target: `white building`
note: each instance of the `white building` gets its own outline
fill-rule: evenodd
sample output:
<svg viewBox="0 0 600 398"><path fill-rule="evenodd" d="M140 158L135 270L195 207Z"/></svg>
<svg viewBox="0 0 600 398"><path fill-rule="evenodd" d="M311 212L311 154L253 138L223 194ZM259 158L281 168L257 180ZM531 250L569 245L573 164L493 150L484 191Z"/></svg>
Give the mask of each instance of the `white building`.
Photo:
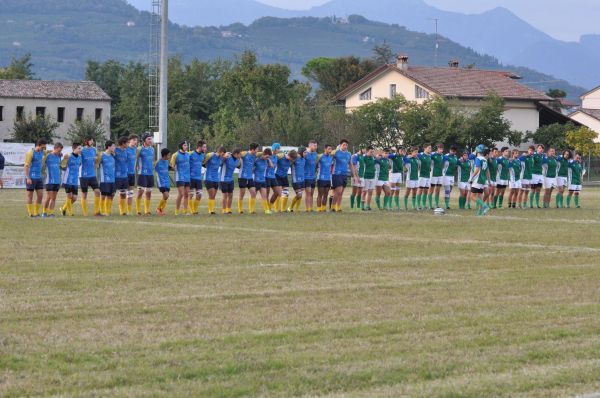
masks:
<svg viewBox="0 0 600 398"><path fill-rule="evenodd" d="M86 81L76 82L29 80L0 80L0 141L10 141L15 120L30 114L50 115L59 125L56 132L57 140L63 141L70 126L78 120L92 119L100 122L109 136L110 132L111 108L111 98L94 82Z"/></svg>
<svg viewBox="0 0 600 398"><path fill-rule="evenodd" d="M599 134L598 142L600 142L600 86L599 86L594 89L586 93L581 96L582 104L581 108L569 115L570 118L588 127L592 130Z"/></svg>

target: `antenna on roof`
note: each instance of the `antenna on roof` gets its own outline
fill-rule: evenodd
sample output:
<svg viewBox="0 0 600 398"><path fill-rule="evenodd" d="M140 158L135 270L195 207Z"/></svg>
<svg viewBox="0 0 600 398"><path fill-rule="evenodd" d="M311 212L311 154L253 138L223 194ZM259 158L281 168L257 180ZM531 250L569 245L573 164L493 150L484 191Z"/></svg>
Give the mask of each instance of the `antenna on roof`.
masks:
<svg viewBox="0 0 600 398"><path fill-rule="evenodd" d="M439 41L438 26L439 18L429 18L427 19L435 22L435 40L434 59L434 66L437 67L438 65L438 57Z"/></svg>

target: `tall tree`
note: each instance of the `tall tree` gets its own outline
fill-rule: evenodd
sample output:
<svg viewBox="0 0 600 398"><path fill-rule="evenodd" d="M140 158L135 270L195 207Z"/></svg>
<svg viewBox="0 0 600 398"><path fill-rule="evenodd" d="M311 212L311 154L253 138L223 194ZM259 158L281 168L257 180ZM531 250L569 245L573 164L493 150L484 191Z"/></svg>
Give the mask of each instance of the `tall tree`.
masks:
<svg viewBox="0 0 600 398"><path fill-rule="evenodd" d="M375 45L373 48L373 60L377 66L380 66L388 64L393 60L394 56L391 46L385 41L380 45Z"/></svg>
<svg viewBox="0 0 600 398"><path fill-rule="evenodd" d="M343 90L377 68L377 64L372 59L362 59L352 56L340 58L317 58L308 62L302 71L303 75L319 84L319 93L325 97L330 99Z"/></svg>
<svg viewBox="0 0 600 398"><path fill-rule="evenodd" d="M5 68L0 68L0 79L19 80L28 80L33 79L35 75L32 70L33 66L31 62L31 54L28 53L20 58L12 57L10 64Z"/></svg>

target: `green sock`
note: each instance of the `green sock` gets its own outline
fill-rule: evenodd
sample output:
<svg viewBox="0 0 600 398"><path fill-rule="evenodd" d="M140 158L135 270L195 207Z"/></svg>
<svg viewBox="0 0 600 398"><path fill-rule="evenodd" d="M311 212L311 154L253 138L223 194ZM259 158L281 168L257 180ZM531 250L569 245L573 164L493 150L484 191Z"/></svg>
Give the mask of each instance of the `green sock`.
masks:
<svg viewBox="0 0 600 398"><path fill-rule="evenodd" d="M405 196L404 199L404 206L405 210L408 210L408 201L409 197L407 196Z"/></svg>
<svg viewBox="0 0 600 398"><path fill-rule="evenodd" d="M493 207L496 208L498 203L498 197L499 199L498 195L494 195L493 200Z"/></svg>
<svg viewBox="0 0 600 398"><path fill-rule="evenodd" d="M462 196L460 196L459 199L459 209L464 209L465 207L466 198Z"/></svg>
<svg viewBox="0 0 600 398"><path fill-rule="evenodd" d="M578 196L574 196L574 201L576 208L579 208L580 207L579 200L579 196L577 195Z"/></svg>
<svg viewBox="0 0 600 398"><path fill-rule="evenodd" d="M357 195L356 200L356 206L357 208L361 208L362 195Z"/></svg>
<svg viewBox="0 0 600 398"><path fill-rule="evenodd" d="M388 198L389 197L385 196L383 198L383 209L387 209L388 203Z"/></svg>
<svg viewBox="0 0 600 398"><path fill-rule="evenodd" d="M362 202L361 206L362 210L365 210L365 202Z"/></svg>
<svg viewBox="0 0 600 398"><path fill-rule="evenodd" d="M536 192L535 195L535 199L537 207L539 207L540 203L540 192Z"/></svg>
<svg viewBox="0 0 600 398"><path fill-rule="evenodd" d="M381 209L381 200L380 196L376 196L375 201L378 208L379 209Z"/></svg>
<svg viewBox="0 0 600 398"><path fill-rule="evenodd" d="M498 196L498 204L499 208L502 208L503 207L503 203L504 195L500 195L502 196Z"/></svg>
<svg viewBox="0 0 600 398"><path fill-rule="evenodd" d="M394 196L395 205L397 209L400 209L400 197L398 196Z"/></svg>
<svg viewBox="0 0 600 398"><path fill-rule="evenodd" d="M449 197L445 197L445 207L448 208L449 208L450 204L450 199Z"/></svg>
<svg viewBox="0 0 600 398"><path fill-rule="evenodd" d="M485 206L485 204L482 199L478 198L477 197L476 204L477 214L481 214L484 206Z"/></svg>
<svg viewBox="0 0 600 398"><path fill-rule="evenodd" d="M439 195L438 193L435 197L435 208L439 208Z"/></svg>
<svg viewBox="0 0 600 398"><path fill-rule="evenodd" d="M567 202L566 200L567 206L565 207L569 208L571 203L571 200L572 196L570 195L567 196Z"/></svg>
<svg viewBox="0 0 600 398"><path fill-rule="evenodd" d="M355 195L351 195L350 198L350 208L353 209L354 207L356 197Z"/></svg>
<svg viewBox="0 0 600 398"><path fill-rule="evenodd" d="M530 191L529 198L529 203L531 208L533 208L534 201L534 197L535 195L533 191L531 193Z"/></svg>
<svg viewBox="0 0 600 398"><path fill-rule="evenodd" d="M413 210L416 209L417 196L416 198L416 196L412 196L412 208Z"/></svg>
<svg viewBox="0 0 600 398"><path fill-rule="evenodd" d="M555 199L556 207L558 208L562 207L560 205L560 200L561 194L559 193L557 193Z"/></svg>
<svg viewBox="0 0 600 398"><path fill-rule="evenodd" d="M432 209L433 207L433 194L429 194L428 196L428 200L429 208Z"/></svg>
<svg viewBox="0 0 600 398"><path fill-rule="evenodd" d="M421 206L421 196L422 196L421 194L417 194L416 197L416 201L418 205L419 209ZM413 204L415 198L413 196ZM414 204L413 207L414 209Z"/></svg>
<svg viewBox="0 0 600 398"><path fill-rule="evenodd" d="M427 202L428 194L423 194L422 197L422 207L425 208L427 207Z"/></svg>

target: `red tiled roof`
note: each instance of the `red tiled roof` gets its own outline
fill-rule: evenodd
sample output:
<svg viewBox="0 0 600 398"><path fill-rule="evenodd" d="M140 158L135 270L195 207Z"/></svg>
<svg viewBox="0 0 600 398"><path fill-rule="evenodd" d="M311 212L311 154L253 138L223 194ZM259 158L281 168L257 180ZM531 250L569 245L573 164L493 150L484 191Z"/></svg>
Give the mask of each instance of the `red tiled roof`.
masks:
<svg viewBox="0 0 600 398"><path fill-rule="evenodd" d="M485 98L491 91L505 99L526 100L547 101L552 99L544 94L519 83L515 80L518 76L510 72L455 68L438 68L414 66L409 66L403 70L393 65L384 65L338 94L336 99L342 99L355 90L363 86L386 71L395 71L404 75L426 88L444 97L465 98Z"/></svg>
<svg viewBox="0 0 600 398"><path fill-rule="evenodd" d="M84 100L111 101L111 99L95 82L89 81L72 82L64 81L23 80L0 80L0 97L21 98L55 99Z"/></svg>

